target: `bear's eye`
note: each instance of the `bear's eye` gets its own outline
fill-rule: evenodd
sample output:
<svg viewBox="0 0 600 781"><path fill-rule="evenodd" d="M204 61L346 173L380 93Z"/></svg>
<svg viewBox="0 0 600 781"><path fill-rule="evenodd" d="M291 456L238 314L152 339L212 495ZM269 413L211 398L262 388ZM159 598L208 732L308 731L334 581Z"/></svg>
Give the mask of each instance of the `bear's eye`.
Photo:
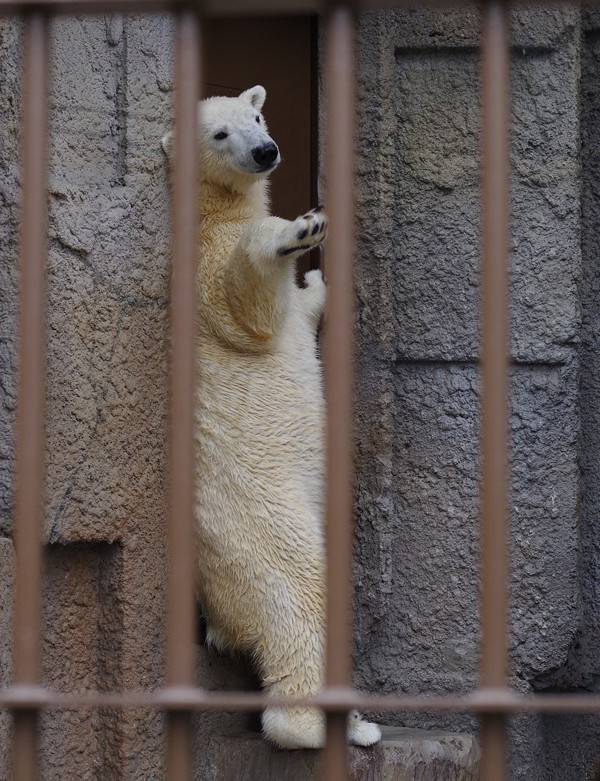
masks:
<svg viewBox="0 0 600 781"><path fill-rule="evenodd" d="M222 131L214 135L214 139L218 140L222 140L228 137L228 133Z"/></svg>
<svg viewBox="0 0 600 781"><path fill-rule="evenodd" d="M260 116L257 115L256 118L255 117L257 123L260 123Z"/></svg>

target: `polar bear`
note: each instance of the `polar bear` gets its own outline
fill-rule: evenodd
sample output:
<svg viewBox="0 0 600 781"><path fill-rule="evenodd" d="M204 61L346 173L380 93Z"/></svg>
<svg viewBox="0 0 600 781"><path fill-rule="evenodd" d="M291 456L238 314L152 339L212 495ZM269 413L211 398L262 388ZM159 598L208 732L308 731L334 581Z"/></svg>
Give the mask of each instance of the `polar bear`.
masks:
<svg viewBox="0 0 600 781"><path fill-rule="evenodd" d="M199 170L198 229L196 446L197 470L195 509L199 599L208 620L207 641L218 649L241 650L252 656L266 692L271 695L312 695L323 683L325 594L323 512L323 450L324 404L315 333L325 300L325 286L319 271L307 272L302 289L295 284L295 260L325 239L328 220L319 208L290 221L269 215L266 179L280 161L279 149L269 135L261 110L267 94L262 86L255 86L235 98L213 97L199 103ZM318 748L324 744L324 717L318 709L268 707L261 718L265 735L281 748ZM348 722L349 741L367 746L380 739L380 729L352 712ZM169 156L172 134L166 134L162 144Z"/></svg>

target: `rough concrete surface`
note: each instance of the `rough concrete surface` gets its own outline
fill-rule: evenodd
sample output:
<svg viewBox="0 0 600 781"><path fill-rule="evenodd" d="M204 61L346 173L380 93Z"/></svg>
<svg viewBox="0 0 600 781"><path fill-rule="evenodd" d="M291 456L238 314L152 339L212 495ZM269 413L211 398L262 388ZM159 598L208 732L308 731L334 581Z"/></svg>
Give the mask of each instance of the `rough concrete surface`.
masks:
<svg viewBox="0 0 600 781"><path fill-rule="evenodd" d="M366 690L418 692L470 691L477 683L478 601L478 280L479 222L478 13L472 9L364 13L358 27L357 285L356 682ZM172 97L172 23L167 17L106 16L56 19L52 24L50 188L46 557L43 682L60 689L156 687L162 679L164 645L165 457L169 194L160 138L170 124ZM600 413L598 230L600 161L600 12L562 6L521 8L513 13L511 341L511 682L520 691L597 690L600 677L600 618L598 614ZM0 20L0 489L0 686L10 680L9 637L13 553L10 539L15 391L15 306L19 179L18 148L20 26L13 20ZM83 719L71 713L45 715L42 736L43 779L161 779L164 773L162 716L143 712L88 712ZM600 727L597 717L543 717L532 715L511 719L511 778L532 781L597 781L600 765ZM208 758L230 746L231 734L255 725L256 715L205 714L196 719L198 779ZM198 680L209 688L251 688L256 684L245 663L200 651ZM315 773L316 758L275 752L254 738L231 753L274 772ZM428 714L377 714L386 723L475 733L472 717ZM0 746L7 746L8 719L0 713ZM7 751L0 751L0 779L7 775Z"/></svg>
<svg viewBox="0 0 600 781"><path fill-rule="evenodd" d="M170 118L171 23L164 17L126 18L113 17L64 19L53 22L51 189L49 278L48 495L46 532L49 543L46 614L46 646L55 653L44 661L45 682L63 686L63 658L75 658L89 673L74 670L66 677L81 687L152 688L162 681L164 609L167 295L169 239L169 199L164 160L159 140ZM77 744L98 764L86 767L90 777L162 779L162 715L138 712L97 714L98 728L86 726ZM52 778L65 762L64 741L76 739L74 727L52 741L50 727L46 731ZM74 624L74 631L59 633L63 643L53 643L57 624ZM101 751L93 751L94 743L102 742Z"/></svg>
<svg viewBox="0 0 600 781"><path fill-rule="evenodd" d="M477 781L479 765L479 748L473 736L434 731L389 727L384 727L381 744L367 748L349 747L349 780L354 781L442 781L447 778L456 781ZM284 751L274 748L260 738L258 733L246 733L226 737L215 737L209 741L204 755L196 770L197 781L308 781L313 781L320 773L320 754L315 751Z"/></svg>
<svg viewBox="0 0 600 781"><path fill-rule="evenodd" d="M18 137L18 108L20 100L19 71L20 34L18 25L1 19L0 25L0 245L3 261L0 265L0 441L0 534L8 534L11 523L12 469L13 447L12 429L16 402L15 373L16 367L15 344L16 292L16 254L18 231Z"/></svg>
<svg viewBox="0 0 600 781"><path fill-rule="evenodd" d="M357 407L356 678L361 687L388 690L441 692L469 690L476 685L478 625L478 371L479 133L478 18L475 9L405 11L364 14L359 27L358 235L357 280ZM580 506L580 431L584 419L580 343L582 338L581 261L580 92L581 22L574 7L522 8L512 16L512 96L511 419L511 681L521 692L579 685L582 669L572 670L569 661L587 629L589 611L596 602L593 571L583 576ZM512 777L532 781L577 779L583 763L590 775L600 755L600 739L589 744L584 763L567 741L550 744L544 720L536 715L512 719ZM473 725L467 717L398 714L397 723L465 729ZM586 460L598 462L596 442L597 414L588 422ZM597 311L590 308L588 333L597 333ZM588 525L595 530L596 503L587 510ZM597 286L597 262L590 272Z"/></svg>
<svg viewBox="0 0 600 781"><path fill-rule="evenodd" d="M47 487L43 682L59 689L137 689L157 686L162 678L164 607L165 501L166 341L169 234L169 195L160 139L170 122L171 22L162 16L145 19L111 17L56 19L51 28L50 166L48 294ZM156 713L91 711L83 715L46 713L42 721L42 778L163 778L162 716ZM12 211L1 211L14 233L16 222L18 123L18 26L2 21L2 148L2 194ZM2 421L12 422L14 367L14 252L12 243L1 273L11 275L2 290L9 302L3 309ZM9 529L10 470L2 484L3 526ZM10 436L2 437L4 464L10 460Z"/></svg>

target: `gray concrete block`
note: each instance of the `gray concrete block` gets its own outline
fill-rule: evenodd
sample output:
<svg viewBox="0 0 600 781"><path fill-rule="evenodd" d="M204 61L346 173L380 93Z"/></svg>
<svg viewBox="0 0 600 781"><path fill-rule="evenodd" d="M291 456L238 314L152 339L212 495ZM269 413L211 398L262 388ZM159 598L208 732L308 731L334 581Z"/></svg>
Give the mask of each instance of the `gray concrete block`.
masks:
<svg viewBox="0 0 600 781"><path fill-rule="evenodd" d="M442 781L442 779L451 778L457 781L476 781L479 777L479 747L477 741L471 734L453 734L437 730L422 730L398 727L382 727L382 741L371 749L351 748L350 768L352 781L430 781Z"/></svg>
<svg viewBox="0 0 600 781"><path fill-rule="evenodd" d="M359 425L357 490L356 629L358 679L361 687L412 692L462 690L475 686L477 670L478 587L478 371L474 365L398 364L393 374L394 394L380 398L380 421L373 419L374 409L367 410L361 400L373 399L378 390L368 374L358 396ZM512 576L514 598L512 614L512 656L515 673L530 681L565 662L570 645L581 627L580 596L577 574L579 541L577 523L578 479L576 456L577 432L577 374L572 365L565 367L515 367L512 376L511 448Z"/></svg>
<svg viewBox="0 0 600 781"><path fill-rule="evenodd" d="M42 684L56 691L96 691L119 690L122 686L122 611L120 601L122 573L121 546L101 544L52 545L47 549L44 588ZM44 780L73 775L84 778L103 777L110 778L119 776L121 735L126 719L122 713L90 708L75 710L48 710L43 712L40 719L41 776Z"/></svg>
<svg viewBox="0 0 600 781"><path fill-rule="evenodd" d="M382 347L390 357L405 360L468 360L478 355L479 153L479 93L476 15L471 11L445 13L429 12L364 15L361 26L361 92L359 130L358 197L359 245L357 269L360 324L365 332L373 327L391 341ZM577 341L579 318L577 283L580 276L577 75L578 71L576 17L571 12L536 16L541 44L534 35L515 50L512 77L513 174L512 201L513 234L511 308L513 321L512 352L517 359L528 361L568 361L568 346ZM554 24L558 25L550 43L547 39Z"/></svg>
<svg viewBox="0 0 600 781"><path fill-rule="evenodd" d="M384 726L382 742L368 749L349 747L350 779L354 781L440 781L450 778L459 781L474 781L478 778L479 752L477 741L472 735L458 734ZM199 781L314 781L320 774L320 754L315 751L285 751L274 749L256 733L246 733L239 736L214 738L208 745L203 764L195 770L195 778Z"/></svg>
<svg viewBox="0 0 600 781"><path fill-rule="evenodd" d="M408 10L382 13L380 17L393 32L394 36L400 37L404 47L417 49L441 47L450 47L458 49L477 46L479 42L480 26L480 11L476 8L415 8ZM561 5L546 6L522 6L511 9L511 41L514 48L547 49L556 49L562 45L565 34L572 34L579 21L577 11L567 6ZM377 16L377 12L362 17Z"/></svg>
<svg viewBox="0 0 600 781"><path fill-rule="evenodd" d="M478 510L478 367L479 138L478 15L473 9L426 10L363 14L360 26L360 108L358 138L357 376L358 450L356 576L356 679L361 687L411 691L463 691L475 685L477 672ZM581 278L579 144L579 17L576 8L526 8L513 12L511 342L513 360L511 436L513 588L511 650L515 685L525 692L575 674L574 654L587 621L582 603L593 593L581 578L579 507L579 341L581 337L580 282ZM546 781L544 733L541 717L520 717L512 722L513 777ZM469 717L410 715L403 723L469 729ZM594 424L590 417L585 439L593 438ZM587 351L587 366L595 366L594 350ZM597 326L590 306L590 335ZM595 545L585 548L595 561Z"/></svg>
<svg viewBox="0 0 600 781"><path fill-rule="evenodd" d="M583 26L580 94L581 98L582 248L582 276L579 289L582 322L579 355L581 376L579 397L581 426L580 457L581 480L579 504L579 524L580 546L579 572L582 618L581 629L571 648L564 665L536 682L538 690L574 689L598 693L600 689L600 617L598 593L598 573L600 566L598 511L600 500L600 345L598 322L600 307L600 269L598 263L600 247L597 228L600 215L598 180L600 173L599 143L600 139L600 15L597 8L584 9L582 22ZM555 715L542 717L541 724L548 777L569 781L596 778L600 760L600 717Z"/></svg>
<svg viewBox="0 0 600 781"><path fill-rule="evenodd" d="M53 550L75 551L71 567L84 566L87 549L120 550L118 579L112 590L118 622L101 616L107 632L98 641L86 642L90 631L83 612L66 610L59 592L48 599L60 619L62 604L72 625L66 648L75 659L70 667L60 667L64 652L58 641L46 645L50 680L61 669L60 686L75 686L86 678L77 672L83 646L89 650L85 668L93 672L106 654L117 671L117 681L95 683L125 689L154 688L162 682L164 646L167 373L166 356L169 249L169 196L166 166L159 140L170 122L169 96L155 77L157 60L168 73L171 26L156 18L149 20L113 16L55 20L52 30L54 55L51 107L51 135L48 393L48 498L45 534ZM86 716L81 725L72 713L62 716L65 727L59 734L49 720L45 750L61 778L78 774L76 754L66 749L76 743L97 742L85 755L104 763L102 772L129 779L160 779L163 773L163 714L137 711ZM108 605L83 571L76 577L90 588L81 598L92 614Z"/></svg>
<svg viewBox="0 0 600 781"><path fill-rule="evenodd" d="M20 53L20 24L14 20L3 18L0 22L0 250L2 257L0 268L0 533L10 533L12 521L11 514L13 486L12 475L14 453L13 434L16 400L16 362L15 351L16 329L17 244L18 240L19 157Z"/></svg>

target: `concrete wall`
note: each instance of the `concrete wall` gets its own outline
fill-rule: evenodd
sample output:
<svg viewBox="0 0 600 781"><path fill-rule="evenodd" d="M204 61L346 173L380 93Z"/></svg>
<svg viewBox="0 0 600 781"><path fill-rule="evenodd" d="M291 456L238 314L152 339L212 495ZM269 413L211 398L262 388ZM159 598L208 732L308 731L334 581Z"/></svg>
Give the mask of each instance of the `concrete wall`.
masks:
<svg viewBox="0 0 600 781"><path fill-rule="evenodd" d="M478 598L478 134L477 14L464 9L452 12L412 11L363 15L359 29L357 404L356 679L359 686L380 691L432 692L467 691L476 686ZM172 93L172 26L167 18L114 17L63 19L53 23L50 198L47 557L43 681L58 688L151 688L161 681L164 619L166 354L169 237L168 190L160 140L170 121ZM597 529L600 402L596 366L599 294L597 244L600 16L561 7L518 11L513 20L513 176L511 500L513 547L511 634L512 683L521 691L598 686ZM0 240L4 261L0 266L0 586L10 593L13 556L10 518L15 355L14 343L20 30L15 22L0 23ZM50 714L43 721L44 778L161 779L163 726L159 715L135 713ZM534 781L594 779L600 752L600 728L596 719L521 717L513 724L513 778ZM200 653L203 663L202 683L212 687L253 686L246 667ZM198 718L198 762L203 763L202 739L246 724L244 717ZM398 715L384 719L410 725L475 729L472 718ZM9 681L9 598L0 603L0 685ZM0 714L0 745L6 745L7 719ZM6 754L0 755L0 779L6 775Z"/></svg>
<svg viewBox="0 0 600 781"><path fill-rule="evenodd" d="M160 140L169 123L171 107L171 24L165 19L103 18L58 19L52 25L50 192L47 469L48 483L44 538L47 545L45 586L43 682L59 689L156 687L162 676L164 599L165 501L166 338L169 231L167 182ZM47 714L42 721L43 778L162 778L162 717L157 714L89 712L82 719L75 713ZM3 471L1 501L3 532L10 534L10 428L14 405L14 245L18 183L18 26L2 22L2 181L10 211L1 211L11 230L1 274L8 276L2 288L8 304L2 310ZM10 556L7 540L0 550Z"/></svg>
<svg viewBox="0 0 600 781"><path fill-rule="evenodd" d="M414 692L470 691L477 679L478 585L478 233L479 223L478 17L474 10L446 12L416 11L366 15L360 23L360 63L358 317L358 425L356 649L358 683L368 688ZM578 10L561 8L530 8L513 14L512 115L511 412L512 625L510 639L512 684L522 692L575 687L592 688L597 665L596 588L598 397L594 347L598 337L597 257L594 253L596 200L581 221L582 197L597 198L597 176L587 167L582 189L580 146L580 110L588 123L597 123L597 58L592 66L589 36L584 39L584 78L580 92L581 24ZM585 738L573 743L574 720L529 717L513 720L513 778L533 780L594 778L600 752L599 720L587 720ZM403 723L426 725L455 722L454 718L398 715ZM593 139L587 154L598 158Z"/></svg>

